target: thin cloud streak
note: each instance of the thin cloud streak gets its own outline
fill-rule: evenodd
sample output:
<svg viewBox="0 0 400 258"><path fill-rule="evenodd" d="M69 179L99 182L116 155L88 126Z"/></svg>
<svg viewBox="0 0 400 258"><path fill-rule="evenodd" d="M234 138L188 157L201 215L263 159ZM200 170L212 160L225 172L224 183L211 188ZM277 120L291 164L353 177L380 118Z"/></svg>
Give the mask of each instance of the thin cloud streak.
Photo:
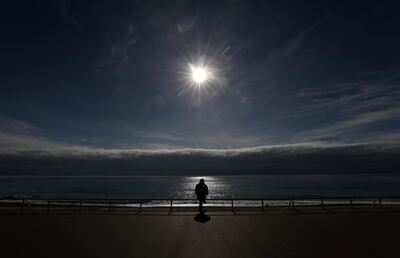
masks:
<svg viewBox="0 0 400 258"><path fill-rule="evenodd" d="M54 7L57 11L67 22L71 24L76 28L81 31L85 30L84 29L83 25L73 16L72 15L70 9L70 2L66 0L57 0L53 2L54 6Z"/></svg>
<svg viewBox="0 0 400 258"><path fill-rule="evenodd" d="M303 104L298 107L298 112L295 113L296 116L306 116L320 114L332 111L337 110L344 114L353 114L357 112L373 111L379 109L391 107L396 107L400 101L400 90L398 86L398 81L400 74L397 68L393 68L383 73L379 71L374 73L364 74L368 78L353 82L343 83L337 83L322 87L314 88L306 88L302 89L298 92L297 97L306 100L309 104ZM380 79L372 78L378 73Z"/></svg>
<svg viewBox="0 0 400 258"><path fill-rule="evenodd" d="M400 120L400 108L391 108L389 109L362 113L351 118L346 120L341 121L330 126L323 127L314 129L304 132L297 134L297 136L304 140L316 140L321 139L327 137L331 137L353 132L363 126L371 124L385 121L396 120Z"/></svg>
<svg viewBox="0 0 400 258"><path fill-rule="evenodd" d="M379 142L364 144L329 144L316 142L312 143L295 144L234 149L172 149L149 150L131 149L127 150L117 149L106 150L102 149L79 148L40 150L4 150L0 152L0 175L117 175L207 175L258 174L306 174L313 173L320 174L329 173L333 174L342 173L399 173L396 169L399 165L400 155L400 143Z"/></svg>
<svg viewBox="0 0 400 258"><path fill-rule="evenodd" d="M307 36L313 32L323 21L327 16L325 16L314 22L314 23L300 31L298 34L285 45L281 48L277 50L270 55L271 58L287 58L289 57L297 51L302 45Z"/></svg>
<svg viewBox="0 0 400 258"><path fill-rule="evenodd" d="M346 152L348 154L360 154L360 150L366 153L383 152L400 152L400 142L388 142L383 141L379 142L359 143L348 144L317 142L263 146L241 148L223 149L210 149L190 148L168 149L107 149L93 148L81 146L72 146L54 149L50 149L4 150L0 150L0 155L9 155L39 157L53 157L90 158L125 158L145 156L168 156L172 155L183 156L188 156L192 155L197 156L228 157L235 157L243 155L251 155L258 154L267 155L271 154L288 155L322 153L330 154Z"/></svg>

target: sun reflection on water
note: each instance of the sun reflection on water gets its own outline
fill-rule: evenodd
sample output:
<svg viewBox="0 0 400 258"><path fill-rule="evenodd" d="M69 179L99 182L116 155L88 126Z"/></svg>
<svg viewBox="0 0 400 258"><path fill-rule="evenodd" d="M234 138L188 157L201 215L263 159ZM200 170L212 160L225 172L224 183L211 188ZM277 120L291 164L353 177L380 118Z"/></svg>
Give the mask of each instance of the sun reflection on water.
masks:
<svg viewBox="0 0 400 258"><path fill-rule="evenodd" d="M199 184L200 179L204 179L206 184L209 188L209 192L208 199L216 199L227 198L227 193L232 192L230 191L231 185L225 180L221 180L217 177L209 176L195 176L191 177L183 177L181 181L179 186L176 187L176 198L184 198L191 199L196 198L194 191L196 184Z"/></svg>

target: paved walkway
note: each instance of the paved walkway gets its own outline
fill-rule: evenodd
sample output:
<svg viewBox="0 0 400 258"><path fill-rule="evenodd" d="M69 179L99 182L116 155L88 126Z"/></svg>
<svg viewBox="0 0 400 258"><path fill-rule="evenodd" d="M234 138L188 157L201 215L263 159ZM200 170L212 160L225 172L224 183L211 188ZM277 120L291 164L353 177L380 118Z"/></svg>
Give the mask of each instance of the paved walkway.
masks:
<svg viewBox="0 0 400 258"><path fill-rule="evenodd" d="M183 212L169 215L162 213L136 215L79 213L75 214L16 214L0 214L0 233L1 257L94 257L98 258L105 257L172 257L177 258L216 257L220 258L229 257L341 257L398 257L398 235L400 231L400 212L370 212L313 214L259 215L237 215L220 213L210 214L209 222L201 223L195 220L193 212Z"/></svg>

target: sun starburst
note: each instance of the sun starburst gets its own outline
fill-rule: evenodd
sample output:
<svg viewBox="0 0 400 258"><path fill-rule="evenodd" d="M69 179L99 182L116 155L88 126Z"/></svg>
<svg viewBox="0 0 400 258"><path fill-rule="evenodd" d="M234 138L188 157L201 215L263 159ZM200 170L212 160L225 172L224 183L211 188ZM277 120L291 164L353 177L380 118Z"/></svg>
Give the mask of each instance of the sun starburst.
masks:
<svg viewBox="0 0 400 258"><path fill-rule="evenodd" d="M177 96L186 96L194 105L199 106L219 96L223 96L220 93L225 91L227 83L226 70L226 61L221 51L216 51L208 52L210 49L202 51L200 47L194 51L181 52L179 58L175 64L178 84L179 87Z"/></svg>
<svg viewBox="0 0 400 258"><path fill-rule="evenodd" d="M193 81L198 84L201 84L207 81L208 77L208 73L207 69L206 69L202 67L194 67L194 65L191 69L192 75L191 73Z"/></svg>

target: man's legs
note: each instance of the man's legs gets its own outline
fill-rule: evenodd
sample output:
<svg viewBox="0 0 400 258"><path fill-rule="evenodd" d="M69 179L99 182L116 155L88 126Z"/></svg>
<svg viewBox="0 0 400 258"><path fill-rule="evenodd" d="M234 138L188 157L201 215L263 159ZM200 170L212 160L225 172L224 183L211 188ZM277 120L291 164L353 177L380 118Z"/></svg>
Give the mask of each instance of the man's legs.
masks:
<svg viewBox="0 0 400 258"><path fill-rule="evenodd" d="M202 213L203 213L203 201L201 200L199 200L199 212Z"/></svg>

